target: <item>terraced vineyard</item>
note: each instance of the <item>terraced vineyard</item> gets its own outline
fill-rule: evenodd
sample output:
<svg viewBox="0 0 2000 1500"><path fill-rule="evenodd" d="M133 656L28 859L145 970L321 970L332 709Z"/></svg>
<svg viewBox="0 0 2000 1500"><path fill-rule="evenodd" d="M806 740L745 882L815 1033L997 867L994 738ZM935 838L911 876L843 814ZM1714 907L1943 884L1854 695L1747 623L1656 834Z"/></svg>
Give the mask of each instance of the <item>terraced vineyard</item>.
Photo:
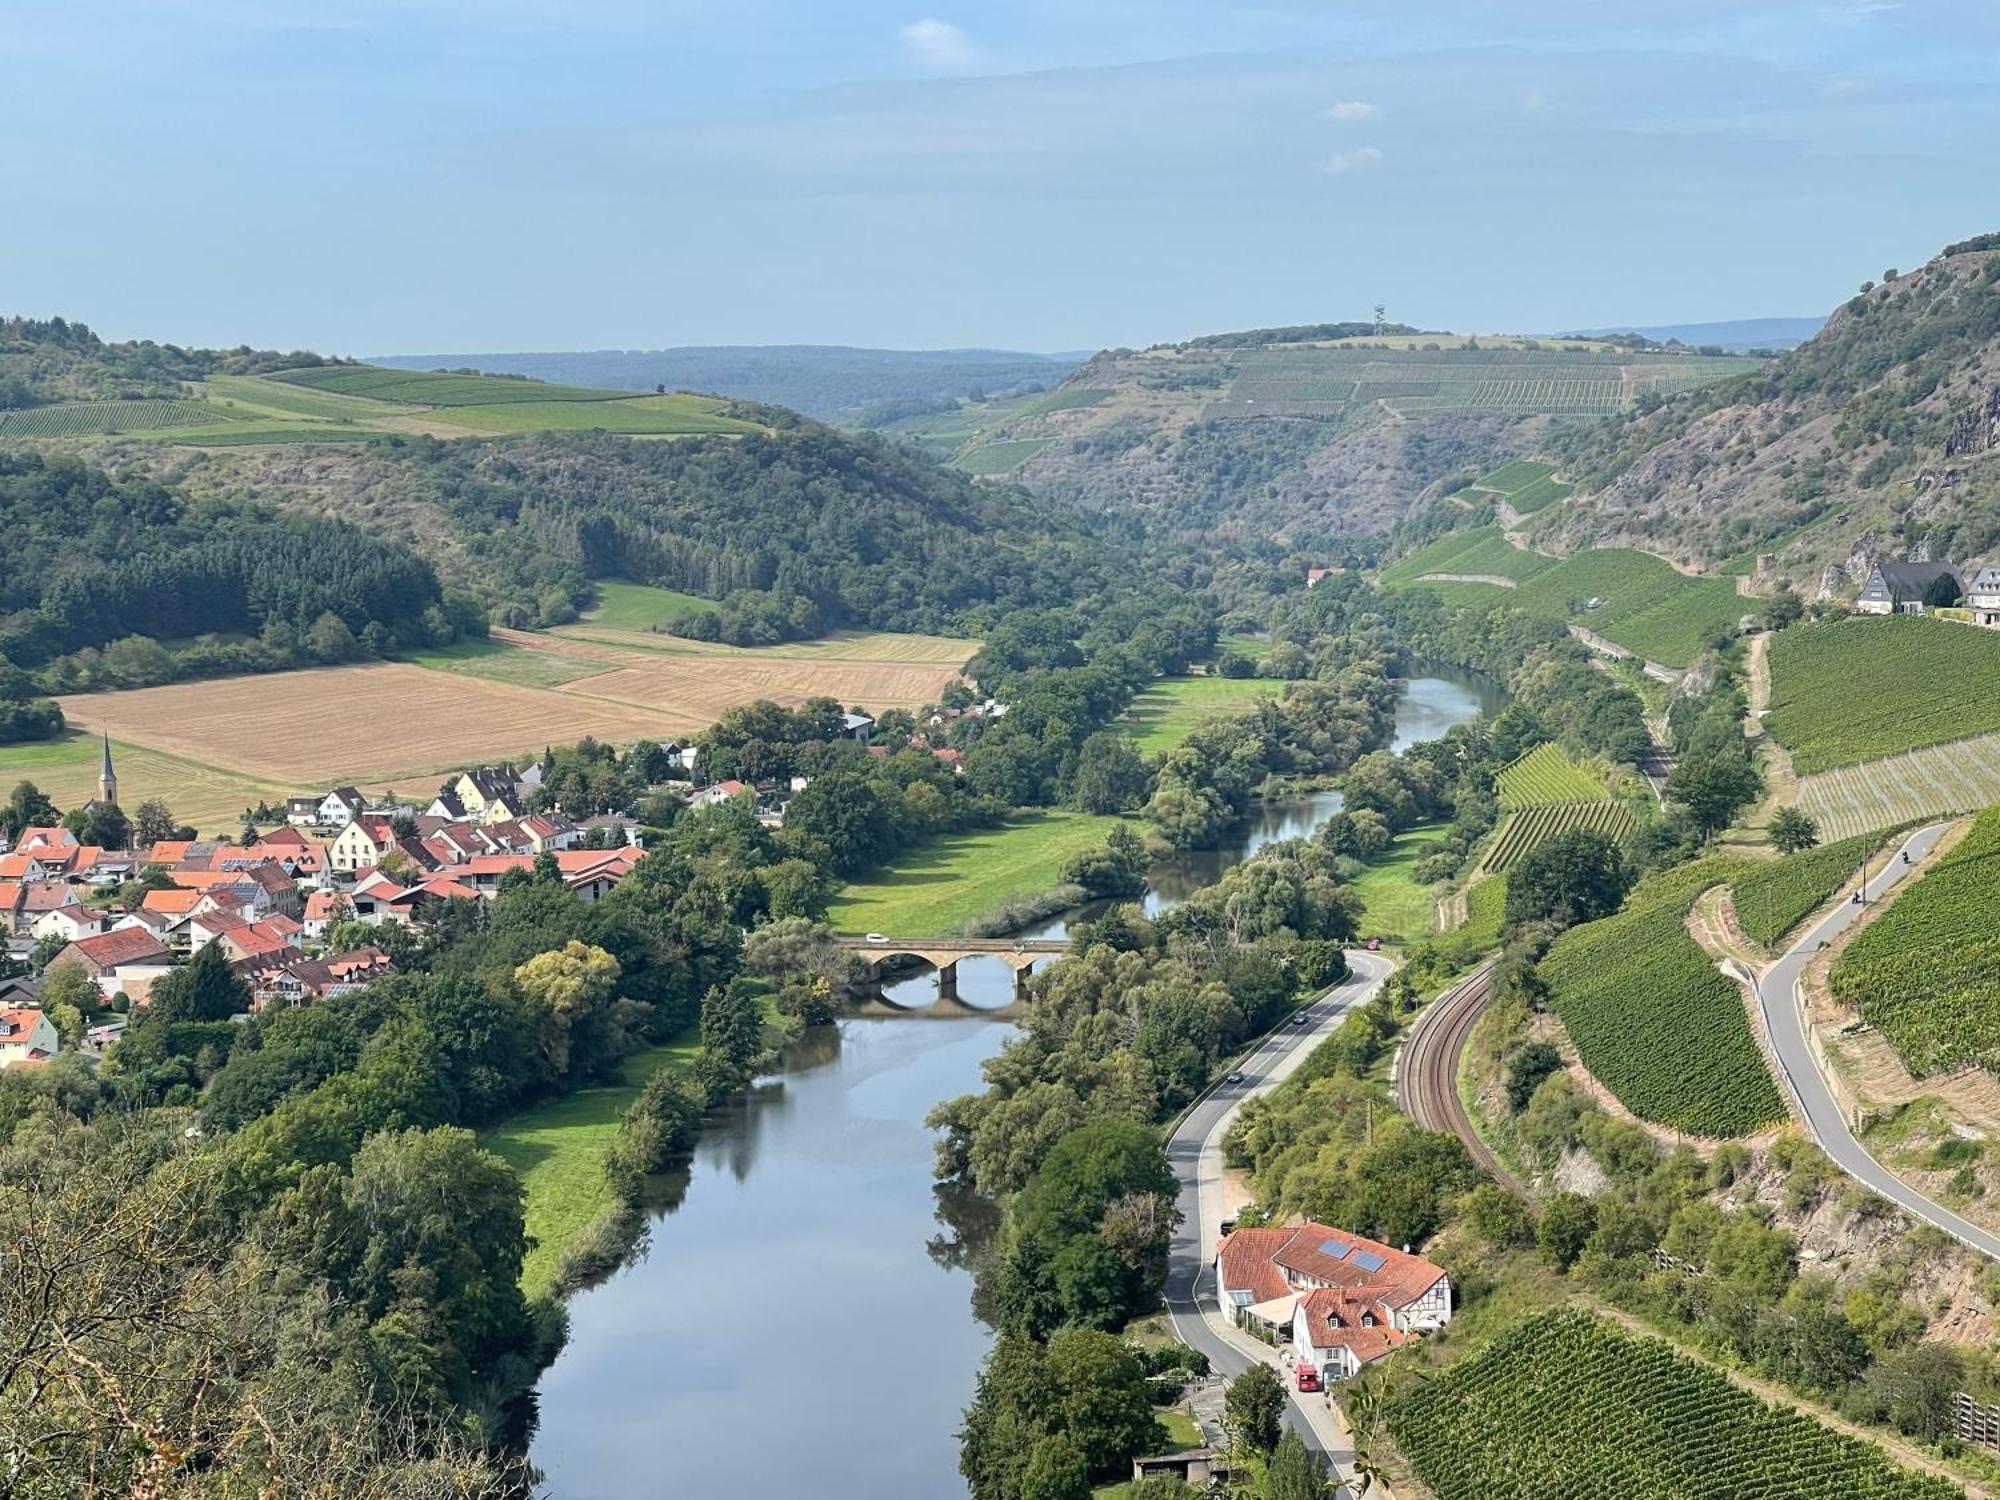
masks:
<svg viewBox="0 0 2000 1500"><path fill-rule="evenodd" d="M1624 838L1636 825L1636 818L1624 803L1604 797L1525 808L1509 815L1500 826L1480 869L1487 874L1507 871L1538 846L1561 834L1581 830L1599 832L1616 841Z"/></svg>
<svg viewBox="0 0 2000 1500"><path fill-rule="evenodd" d="M2000 1072L2000 807L1981 814L1963 840L1855 938L1831 972L1829 983L1835 998L1853 1005L1890 1040L1912 1072L1921 1077L1968 1064Z"/></svg>
<svg viewBox="0 0 2000 1500"><path fill-rule="evenodd" d="M1388 1399L1383 1414L1397 1444L1438 1500L1833 1500L1963 1500L1963 1489L1946 1480L1900 1468L1879 1448L1830 1429L1789 1407L1772 1406L1661 1340L1628 1335L1607 1320L1579 1310L1557 1310L1527 1322L1437 1378Z"/></svg>
<svg viewBox="0 0 2000 1500"><path fill-rule="evenodd" d="M1587 1070L1638 1117L1677 1129L1712 1138L1743 1135L1781 1120L1786 1112L1750 1029L1743 996L1686 931L1685 914L1703 890L1741 876L1744 861L1712 856L1644 880L1617 915L1572 929L1558 940L1541 966L1555 1006Z"/></svg>
<svg viewBox="0 0 2000 1500"><path fill-rule="evenodd" d="M1768 648L1773 697L1764 725L1791 754L1801 775L2000 730L2000 633L1921 617L1896 616L1847 618L1797 625L1774 636Z"/></svg>
<svg viewBox="0 0 2000 1500"><path fill-rule="evenodd" d="M1380 578L1385 587L1422 586L1455 601L1480 602L1498 600L1503 585L1475 582L1421 582L1424 574L1490 575L1514 578L1519 585L1505 592L1506 603L1549 619L1580 625L1647 659L1686 668L1709 642L1733 634L1745 609L1731 578L1683 575L1661 559L1629 549L1595 549L1558 560L1512 547L1496 527L1454 532L1385 570Z"/></svg>
<svg viewBox="0 0 2000 1500"><path fill-rule="evenodd" d="M1773 948L1855 874L1862 859L1878 852L1888 835L1875 833L1826 844L1753 867L1732 884L1732 901L1739 925L1747 936L1767 948Z"/></svg>
<svg viewBox="0 0 2000 1500"><path fill-rule="evenodd" d="M1800 808L1815 819L1824 834L1838 837L1981 809L2000 801L2000 733L1958 740L1802 777L1797 798Z"/></svg>
<svg viewBox="0 0 2000 1500"><path fill-rule="evenodd" d="M162 399L71 403L0 412L0 438L102 435L211 424L226 420L224 413L201 401Z"/></svg>
<svg viewBox="0 0 2000 1500"><path fill-rule="evenodd" d="M1550 803L1609 798L1603 779L1569 757L1557 743L1550 741L1532 748L1500 771L1497 776L1497 789L1503 807L1521 808Z"/></svg>

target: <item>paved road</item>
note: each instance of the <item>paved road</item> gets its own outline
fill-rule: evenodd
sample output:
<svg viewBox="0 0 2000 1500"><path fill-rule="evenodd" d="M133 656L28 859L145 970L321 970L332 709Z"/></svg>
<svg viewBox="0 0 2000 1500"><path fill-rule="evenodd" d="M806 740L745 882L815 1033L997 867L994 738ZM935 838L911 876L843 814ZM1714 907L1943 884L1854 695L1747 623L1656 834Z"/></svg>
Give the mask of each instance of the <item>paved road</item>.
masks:
<svg viewBox="0 0 2000 1500"><path fill-rule="evenodd" d="M1453 1133L1464 1143L1475 1160L1497 1180L1519 1192L1521 1188L1476 1131L1456 1087L1460 1060L1470 1035L1489 999L1491 975L1495 960L1489 959L1424 1008L1412 1025L1396 1060L1393 1077L1395 1097L1400 1108L1425 1130Z"/></svg>
<svg viewBox="0 0 2000 1500"><path fill-rule="evenodd" d="M1757 982L1757 995L1784 1082L1815 1140L1839 1168L1871 1190L1989 1257L2000 1259L2000 1238L1955 1214L1916 1191L1877 1162L1856 1139L1824 1077L1808 1041L1800 985L1801 975L1819 948L1857 920L1866 908L1849 900L1822 919ZM1867 881L1867 898L1873 902L1910 872L1901 855L1917 861L1932 850L1947 825L1935 824L1913 834L1883 870Z"/></svg>
<svg viewBox="0 0 2000 1500"><path fill-rule="evenodd" d="M1282 1024L1239 1068L1241 1083L1223 1083L1193 1107L1167 1142L1167 1155L1180 1184L1178 1205L1183 1219L1171 1245L1165 1300L1175 1331L1182 1341L1208 1356L1214 1371L1232 1378L1269 1350L1225 1322L1215 1308L1213 1258L1221 1221L1221 1140L1245 1100L1277 1086L1297 1068L1314 1044L1328 1036L1353 1008L1367 1001L1395 967L1381 956L1350 950L1351 977L1314 1002L1303 1025ZM1321 1399L1310 1397L1303 1403L1288 1384L1287 1420L1314 1449L1326 1453L1341 1477L1351 1477L1351 1458L1342 1424Z"/></svg>

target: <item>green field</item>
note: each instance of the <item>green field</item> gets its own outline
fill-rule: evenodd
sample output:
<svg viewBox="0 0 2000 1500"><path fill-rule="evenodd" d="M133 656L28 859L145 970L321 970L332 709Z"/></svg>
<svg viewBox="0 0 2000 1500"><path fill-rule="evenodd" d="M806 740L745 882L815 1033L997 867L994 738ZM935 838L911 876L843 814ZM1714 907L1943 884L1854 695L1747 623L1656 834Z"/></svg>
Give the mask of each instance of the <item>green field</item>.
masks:
<svg viewBox="0 0 2000 1500"><path fill-rule="evenodd" d="M162 399L68 403L0 412L0 439L23 437L54 437L103 435L195 426L226 421L226 414L202 401Z"/></svg>
<svg viewBox="0 0 2000 1500"><path fill-rule="evenodd" d="M1415 863L1440 846L1448 831L1446 824L1416 826L1397 835L1386 852L1364 863L1350 885L1365 907L1358 929L1362 937L1379 937L1387 941L1412 941L1428 935L1435 928L1436 898L1431 886L1417 884L1410 876Z"/></svg>
<svg viewBox="0 0 2000 1500"><path fill-rule="evenodd" d="M1160 678L1137 695L1119 724L1142 753L1158 753L1177 747L1204 718L1235 714L1261 698L1277 697L1281 684L1266 680L1228 678L1219 676Z"/></svg>
<svg viewBox="0 0 2000 1500"><path fill-rule="evenodd" d="M2000 801L2000 733L1958 740L1813 774L1800 779L1797 805L1816 821L1825 837L1841 838L1865 831L1899 826L1941 816L1976 811Z"/></svg>
<svg viewBox="0 0 2000 1500"><path fill-rule="evenodd" d="M266 378L243 376L211 376L202 387L209 402L236 414L261 415L282 418L307 418L325 422L378 419L385 414L381 403Z"/></svg>
<svg viewBox="0 0 2000 1500"><path fill-rule="evenodd" d="M1553 1002L1586 1069L1637 1116L1696 1135L1737 1137L1784 1119L1785 1109L1749 1026L1743 995L1686 931L1684 916L1703 890L1738 876L1744 862L1726 857L1711 857L1646 879L1616 915L1569 930L1555 943L1540 968Z"/></svg>
<svg viewBox="0 0 2000 1500"><path fill-rule="evenodd" d="M1507 496L1507 502L1515 511L1523 515L1534 515L1567 497L1571 491L1568 485L1551 477L1544 477Z"/></svg>
<svg viewBox="0 0 2000 1500"><path fill-rule="evenodd" d="M546 1291L566 1252L615 1202L603 1170L603 1157L622 1116L649 1077L662 1066L691 1064L700 1044L692 1030L670 1044L644 1049L623 1061L619 1083L587 1088L514 1116L483 1137L481 1144L505 1160L521 1179L525 1194L525 1221L532 1243L523 1265L522 1288L531 1297Z"/></svg>
<svg viewBox="0 0 2000 1500"><path fill-rule="evenodd" d="M594 585L599 602L583 614L582 619L587 623L620 630L650 631L685 615L713 607L713 601L682 592L619 580L597 580Z"/></svg>
<svg viewBox="0 0 2000 1500"><path fill-rule="evenodd" d="M1964 1500L1960 1486L1900 1468L1880 1448L1837 1432L1788 1406L1770 1406L1713 1367L1689 1359L1663 1340L1634 1336L1584 1310L1556 1310L1529 1320L1435 1378L1406 1388L1383 1404L1388 1429L1436 1500L1844 1500Z"/></svg>
<svg viewBox="0 0 2000 1500"><path fill-rule="evenodd" d="M1453 582L1420 584L1455 602L1486 602L1500 600L1545 618L1578 624L1654 662L1686 668L1710 640L1733 634L1746 608L1729 577L1685 576L1657 557L1627 549L1594 549L1557 561L1509 547L1496 528L1474 528L1442 538L1382 573L1386 586L1412 586L1423 573L1496 574L1520 579L1519 587L1504 590L1497 584Z"/></svg>
<svg viewBox="0 0 2000 1500"><path fill-rule="evenodd" d="M422 406L483 406L497 403L566 401L599 402L631 399L631 392L592 389L510 377L396 370L366 365L328 365L275 372L263 378L279 383L372 400Z"/></svg>
<svg viewBox="0 0 2000 1500"><path fill-rule="evenodd" d="M1804 622L1773 636L1768 651L1773 694L1764 727L1791 753L1796 771L1806 774L2000 729L2000 632L1905 615Z"/></svg>
<svg viewBox="0 0 2000 1500"><path fill-rule="evenodd" d="M1510 496L1554 474L1554 465L1530 459L1519 458L1508 461L1474 480L1474 487L1505 496Z"/></svg>
<svg viewBox="0 0 2000 1500"><path fill-rule="evenodd" d="M129 810L152 798L165 800L178 819L206 835L234 837L240 829L243 810L262 801L279 801L292 792L301 790L119 741L112 742L121 803ZM0 745L0 794L22 780L32 781L66 813L95 796L101 751L98 738L72 729L56 740Z"/></svg>
<svg viewBox="0 0 2000 1500"><path fill-rule="evenodd" d="M1029 403L1023 410L1023 416L1046 412L1089 408L1098 405L1112 394L1108 389L1084 388L1069 389L1064 387Z"/></svg>
<svg viewBox="0 0 2000 1500"><path fill-rule="evenodd" d="M613 669L611 663L518 647L494 641L469 641L410 653L409 660L418 666L532 687L553 687Z"/></svg>
<svg viewBox="0 0 2000 1500"><path fill-rule="evenodd" d="M1000 829L948 835L900 858L893 869L847 885L831 903L827 919L839 933L858 934L874 931L897 937L953 936L977 918L1055 887L1060 867L1071 854L1100 845L1120 819L1059 809L1038 809L1019 814Z"/></svg>
<svg viewBox="0 0 2000 1500"><path fill-rule="evenodd" d="M723 414L723 403L710 398L688 395L653 395L618 400L586 401L574 398L453 405L433 413L437 421L482 432L514 432L572 430L597 430L638 435L741 434L759 430L755 424Z"/></svg>
<svg viewBox="0 0 2000 1500"><path fill-rule="evenodd" d="M1011 472L1041 451L1054 440L1049 438L1033 438L983 444L967 451L952 460L951 466L973 475L995 476Z"/></svg>
<svg viewBox="0 0 2000 1500"><path fill-rule="evenodd" d="M1460 946L1476 953L1498 946L1503 928L1507 878L1502 874L1478 880L1466 890L1467 919L1453 935Z"/></svg>
<svg viewBox="0 0 2000 1500"><path fill-rule="evenodd" d="M1880 849L1886 835L1877 833L1826 844L1753 867L1732 883L1732 901L1739 925L1749 938L1771 949L1857 872L1860 861Z"/></svg>
<svg viewBox="0 0 2000 1500"><path fill-rule="evenodd" d="M1962 841L1853 939L1828 980L1834 997L1854 1005L1893 1044L1911 1071L1920 1077L1968 1064L2000 1072L2000 807L1982 813Z"/></svg>
<svg viewBox="0 0 2000 1500"><path fill-rule="evenodd" d="M1496 774L1497 788L1502 807L1517 809L1550 803L1609 798L1602 774L1587 768L1566 754L1556 742L1544 742L1525 753Z"/></svg>

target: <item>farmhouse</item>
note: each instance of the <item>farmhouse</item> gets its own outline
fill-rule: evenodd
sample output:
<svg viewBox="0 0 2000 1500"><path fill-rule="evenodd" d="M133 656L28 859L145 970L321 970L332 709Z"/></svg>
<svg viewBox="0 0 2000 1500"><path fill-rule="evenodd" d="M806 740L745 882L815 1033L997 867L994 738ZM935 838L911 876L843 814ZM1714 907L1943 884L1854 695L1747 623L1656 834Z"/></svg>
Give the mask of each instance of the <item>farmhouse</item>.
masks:
<svg viewBox="0 0 2000 1500"><path fill-rule="evenodd" d="M1963 592L1959 572L1951 563L1879 562L1874 565L1856 601L1855 609L1862 613L1885 615L1899 612L1921 614L1927 611L1927 598L1942 581L1949 580L1948 591L1954 600Z"/></svg>
<svg viewBox="0 0 2000 1500"><path fill-rule="evenodd" d="M1423 1332L1442 1327L1452 1317L1452 1288L1446 1271L1423 1258L1339 1229L1308 1221L1303 1225L1238 1229L1222 1238L1216 1259L1218 1305L1226 1317L1290 1342L1299 1361L1314 1365L1326 1379L1350 1377L1364 1365Z"/></svg>

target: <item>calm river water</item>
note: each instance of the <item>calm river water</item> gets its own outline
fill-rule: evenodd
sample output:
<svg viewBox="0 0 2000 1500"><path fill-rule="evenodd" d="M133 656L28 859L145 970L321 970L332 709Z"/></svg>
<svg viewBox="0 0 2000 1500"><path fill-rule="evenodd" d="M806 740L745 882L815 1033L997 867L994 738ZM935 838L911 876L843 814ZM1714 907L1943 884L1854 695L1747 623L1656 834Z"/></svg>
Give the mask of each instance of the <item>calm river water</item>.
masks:
<svg viewBox="0 0 2000 1500"><path fill-rule="evenodd" d="M942 1500L964 1492L957 1468L957 1428L990 1336L971 1310L971 1282L951 1255L957 1234L932 1182L932 1138L921 1122L935 1102L981 1087L980 1064L1002 1047L1012 1027L959 1008L904 1017L851 1019L795 1047L786 1068L708 1129L687 1172L668 1185L647 1253L606 1282L571 1299L571 1341L540 1384L540 1428L531 1454L557 1500L626 1500L744 1494L857 1496L873 1500ZM1180 855L1154 870L1148 910L1169 906L1273 841L1307 834L1341 805L1337 791L1263 803L1225 849ZM1427 676L1406 683L1397 716L1397 749L1497 708L1497 692L1472 678ZM999 962L967 960L959 966L960 997L972 1007L1006 1004L1012 979ZM890 1000L928 1007L936 989L928 975L891 987ZM1060 919L1037 932L1061 933Z"/></svg>

